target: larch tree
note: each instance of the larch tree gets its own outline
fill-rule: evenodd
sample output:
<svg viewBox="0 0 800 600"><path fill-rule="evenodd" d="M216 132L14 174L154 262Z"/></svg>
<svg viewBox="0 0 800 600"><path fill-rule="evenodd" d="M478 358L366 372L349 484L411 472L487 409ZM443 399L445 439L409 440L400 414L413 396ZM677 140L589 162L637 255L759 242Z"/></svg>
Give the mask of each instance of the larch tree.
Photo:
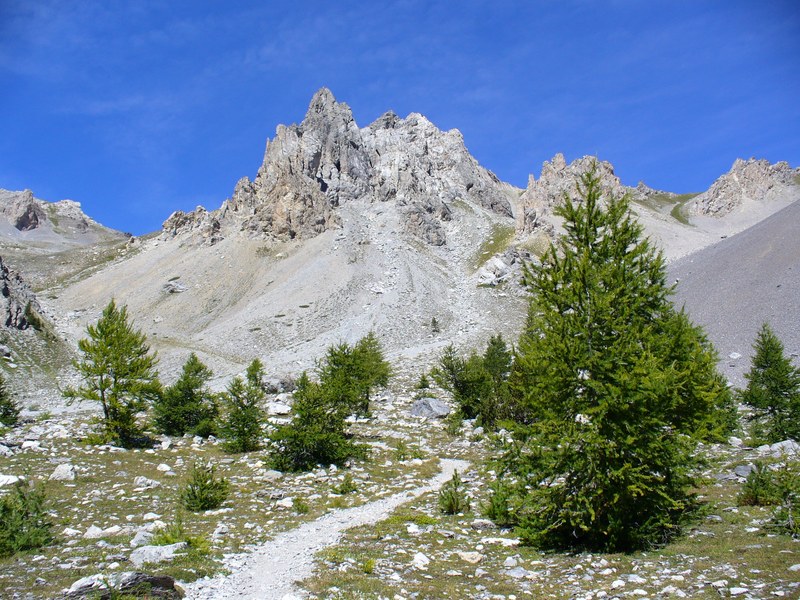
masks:
<svg viewBox="0 0 800 600"><path fill-rule="evenodd" d="M144 334L134 328L129 320L126 306L118 308L113 298L105 308L96 324L87 326L87 337L77 343L83 357L74 364L84 383L80 386L67 388L64 392L65 398L100 402L103 413L102 420L104 439L126 446L135 445L141 438L142 432L136 420L136 412L146 408L160 393L160 384L157 377L157 354L151 351Z"/></svg>
<svg viewBox="0 0 800 600"><path fill-rule="evenodd" d="M539 266L528 265L524 280L531 294L528 318L516 352L510 380L514 401L525 418L514 427L514 438L501 462L504 467L502 493L513 508L514 518L523 541L542 548L623 551L663 544L676 534L695 504L691 493L694 439L722 435L730 422L730 394L716 370L716 354L700 330L672 306L663 256L642 236L643 228L631 217L627 198L610 198L601 203L601 186L595 167L582 177L577 201L566 197L555 213L563 218L566 232L544 255Z"/></svg>
<svg viewBox="0 0 800 600"><path fill-rule="evenodd" d="M754 345L755 353L753 357L751 369L745 376L748 382L746 388L739 393L739 400L754 409L753 419L756 425L755 432L770 442L776 442L788 439L800 440L800 370L792 364L791 359L785 355L783 344L767 323L763 323Z"/></svg>

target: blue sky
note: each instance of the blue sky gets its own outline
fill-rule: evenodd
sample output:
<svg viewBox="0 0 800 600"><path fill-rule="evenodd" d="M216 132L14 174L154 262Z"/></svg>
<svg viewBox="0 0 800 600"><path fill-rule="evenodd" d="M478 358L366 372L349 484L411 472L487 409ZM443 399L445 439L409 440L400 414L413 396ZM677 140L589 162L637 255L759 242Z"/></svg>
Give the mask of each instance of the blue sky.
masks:
<svg viewBox="0 0 800 600"><path fill-rule="evenodd" d="M390 109L403 116L419 111L442 129L459 128L472 155L502 179L524 188L529 173L539 174L542 162L563 151L568 160L590 153L612 162L623 182L679 192L704 190L738 158L751 156L800 165L800 7L793 1L503 1L454 0L213 2L176 0L127 2L0 0L0 188L33 190L37 197L53 201L69 198L79 201L90 216L109 226L136 234L156 230L174 209L217 208L241 176L254 177L276 125L301 121L313 92L325 85L350 106L360 127Z"/></svg>

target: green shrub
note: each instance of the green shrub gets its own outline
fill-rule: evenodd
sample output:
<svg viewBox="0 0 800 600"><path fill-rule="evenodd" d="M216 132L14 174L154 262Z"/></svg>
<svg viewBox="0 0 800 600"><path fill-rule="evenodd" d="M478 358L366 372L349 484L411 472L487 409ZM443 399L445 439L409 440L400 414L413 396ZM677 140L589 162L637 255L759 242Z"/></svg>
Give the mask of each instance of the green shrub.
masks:
<svg viewBox="0 0 800 600"><path fill-rule="evenodd" d="M466 494L463 483L457 471L454 471L452 478L443 486L439 493L438 500L439 509L443 514L452 515L469 512L470 506L470 501Z"/></svg>
<svg viewBox="0 0 800 600"><path fill-rule="evenodd" d="M511 526L516 524L513 513L510 506L510 500L511 496L508 488L499 481L495 481L490 485L491 493L488 500L483 506L483 514L497 525L501 527Z"/></svg>
<svg viewBox="0 0 800 600"><path fill-rule="evenodd" d="M431 375L436 383L452 395L459 408L460 417L468 419L479 419L481 426L488 428L494 428L498 420L509 418L510 411L507 407L510 401L508 382L512 361L512 356L500 334L491 337L482 356L473 350L466 359L460 356L452 345L446 347Z"/></svg>
<svg viewBox="0 0 800 600"><path fill-rule="evenodd" d="M18 423L20 410L19 406L7 388L5 380L0 374L0 424L4 425L8 427L12 427Z"/></svg>
<svg viewBox="0 0 800 600"><path fill-rule="evenodd" d="M192 536L188 535L184 527L182 513L178 511L173 521L162 528L155 531L151 543L153 545L170 545L183 542L186 542L189 552L198 555L204 555L210 553L210 545L207 539L201 536Z"/></svg>
<svg viewBox="0 0 800 600"><path fill-rule="evenodd" d="M330 396L336 396L339 403L347 406L349 413L361 416L369 416L370 412L369 406L371 393L374 388L387 386L391 373L391 366L385 359L383 350L374 332L370 332L353 346L343 343L328 348L325 358L320 364L318 370L320 383L326 390Z"/></svg>
<svg viewBox="0 0 800 600"><path fill-rule="evenodd" d="M344 475L343 480L336 486L333 489L334 492L341 495L345 495L357 491L357 486L354 481L352 476L349 472Z"/></svg>
<svg viewBox="0 0 800 600"><path fill-rule="evenodd" d="M311 382L305 373L297 382L297 388L294 393L293 414L292 422L278 426L270 436L272 448L268 462L273 468L283 471L304 471L313 469L318 465L326 465L335 464L341 467L350 457L365 457L365 449L352 441L345 431L346 424L345 419L349 411L349 404L343 403L336 392L338 388Z"/></svg>
<svg viewBox="0 0 800 600"><path fill-rule="evenodd" d="M769 467L762 463L757 462L753 471L750 472L737 498L738 505L743 506L767 506L780 504L782 500L782 492L776 475Z"/></svg>
<svg viewBox="0 0 800 600"><path fill-rule="evenodd" d="M224 448L230 452L247 452L260 449L266 417L261 405L265 397L263 378L263 366L259 360L255 359L248 368L245 382L241 377L236 377L231 381L223 395L223 400L227 407L226 413L220 429L225 441Z"/></svg>
<svg viewBox="0 0 800 600"><path fill-rule="evenodd" d="M304 499L298 498L293 500L293 508L297 514L302 515L310 513L310 506Z"/></svg>
<svg viewBox="0 0 800 600"><path fill-rule="evenodd" d="M8 494L0 498L0 557L10 556L21 551L37 549L51 542L53 538L51 531L52 523L46 510L46 498L43 486L34 487L31 483L19 481Z"/></svg>
<svg viewBox="0 0 800 600"><path fill-rule="evenodd" d="M195 512L215 509L221 506L228 496L229 490L229 484L227 480L217 478L215 474L215 467L210 465L202 466L194 464L191 471L188 482L181 492L180 496L183 506L188 510Z"/></svg>
<svg viewBox="0 0 800 600"><path fill-rule="evenodd" d="M154 425L159 432L174 436L180 436L186 433L207 437L216 433L216 419L218 415L217 396L205 386L212 376L211 370L192 352L183 366L181 375L173 385L166 388L160 396L154 400Z"/></svg>

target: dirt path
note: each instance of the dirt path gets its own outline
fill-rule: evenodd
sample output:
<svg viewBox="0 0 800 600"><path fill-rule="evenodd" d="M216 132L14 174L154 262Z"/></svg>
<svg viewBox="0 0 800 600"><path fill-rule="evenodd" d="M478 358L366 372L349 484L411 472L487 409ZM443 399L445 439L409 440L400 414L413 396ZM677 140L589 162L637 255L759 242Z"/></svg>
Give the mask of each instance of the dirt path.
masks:
<svg viewBox="0 0 800 600"><path fill-rule="evenodd" d="M231 576L220 576L207 580L202 580L186 585L187 598L198 599L257 599L261 600L298 598L303 597L294 584L312 575L314 567L314 554L323 548L336 544L345 530L354 527L378 522L388 517L395 508L423 494L437 489L450 478L455 470L464 471L470 464L462 460L441 459L442 472L423 486L356 507L331 512L314 521L306 523L295 529L284 532L252 553L232 557L226 560L226 567L232 571Z"/></svg>

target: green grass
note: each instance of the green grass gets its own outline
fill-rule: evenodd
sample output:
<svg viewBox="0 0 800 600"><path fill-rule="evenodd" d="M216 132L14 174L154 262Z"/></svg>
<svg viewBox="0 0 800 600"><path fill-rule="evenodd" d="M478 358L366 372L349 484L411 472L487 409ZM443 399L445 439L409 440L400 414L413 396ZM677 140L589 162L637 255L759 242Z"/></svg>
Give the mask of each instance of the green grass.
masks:
<svg viewBox="0 0 800 600"><path fill-rule="evenodd" d="M488 237L484 240L471 260L472 267L476 270L482 266L494 255L507 249L514 237L515 231L514 226L495 223L492 227L492 230Z"/></svg>
<svg viewBox="0 0 800 600"><path fill-rule="evenodd" d="M684 207L687 203L698 195L698 193L691 193L675 195L661 193L639 200L635 202L658 212L665 212L669 209L669 214L676 220L685 225L690 225L688 218L684 211Z"/></svg>

